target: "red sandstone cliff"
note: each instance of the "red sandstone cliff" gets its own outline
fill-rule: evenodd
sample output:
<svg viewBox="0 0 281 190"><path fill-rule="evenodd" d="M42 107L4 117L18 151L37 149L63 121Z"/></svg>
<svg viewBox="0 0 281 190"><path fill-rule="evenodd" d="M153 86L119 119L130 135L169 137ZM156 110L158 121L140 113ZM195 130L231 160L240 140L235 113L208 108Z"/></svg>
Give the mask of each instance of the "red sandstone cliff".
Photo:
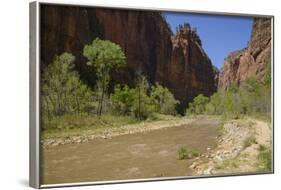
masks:
<svg viewBox="0 0 281 190"><path fill-rule="evenodd" d="M235 84L239 85L244 81L251 78L261 81L263 80L266 72L267 65L271 63L271 18L254 18L251 36L247 48L230 53L228 57L225 60L222 68L219 75L219 80L218 87L223 89L227 89L231 84Z"/></svg>
<svg viewBox="0 0 281 190"><path fill-rule="evenodd" d="M157 82L169 88L177 99L180 100L182 110L186 107L187 103L194 97L200 93L207 95L211 95L215 90L214 75L212 69L212 64L202 48L200 39L195 31L183 29L174 35L172 33L168 25L159 12L123 10L79 7L44 5L41 10L41 64L44 66L50 62L55 54L59 54L66 51L73 53L76 57L76 69L80 72L80 76L91 85L91 81L94 81L94 72L86 65L86 61L82 54L83 47L97 37L110 40L120 45L124 51L127 59L127 68L120 73L113 75L113 82L129 83L133 82L135 72L140 69L148 78L151 83Z"/></svg>
<svg viewBox="0 0 281 190"><path fill-rule="evenodd" d="M173 45L172 49L171 64L168 65L169 71L168 78L169 78L167 86L171 89L177 99L181 101L185 105L189 102L196 96L201 93L207 96L209 96L216 91L214 79L215 79L212 63L204 51L201 45L201 41L195 29L191 29L189 25L184 27L180 27L179 31L171 37L172 45Z"/></svg>

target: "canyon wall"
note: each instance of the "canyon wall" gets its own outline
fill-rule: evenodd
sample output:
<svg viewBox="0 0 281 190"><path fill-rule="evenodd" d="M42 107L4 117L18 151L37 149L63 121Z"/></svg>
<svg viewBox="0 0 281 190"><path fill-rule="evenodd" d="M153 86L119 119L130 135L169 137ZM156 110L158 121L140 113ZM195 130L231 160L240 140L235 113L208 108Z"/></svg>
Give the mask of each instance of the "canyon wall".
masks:
<svg viewBox="0 0 281 190"><path fill-rule="evenodd" d="M232 84L237 84L238 86L244 81L248 79L255 79L259 81L263 81L267 71L271 63L271 18L254 18L252 30L250 40L247 47L243 49L230 53L228 57L225 60L222 68L219 75L219 79L218 88L222 89L226 89Z"/></svg>
<svg viewBox="0 0 281 190"><path fill-rule="evenodd" d="M194 97L201 93L207 96L209 96L216 91L215 82L215 75L212 64L210 60L202 48L201 41L195 30L188 27L184 27L171 37L172 45L173 45L172 50L171 62L168 66L169 73L168 74L168 81L167 85L172 91L177 99L181 101L185 106L189 102L193 100Z"/></svg>
<svg viewBox="0 0 281 190"><path fill-rule="evenodd" d="M196 32L190 28L183 28L174 35L166 21L159 12L131 10L104 9L100 8L76 7L66 6L42 5L41 10L41 44L41 67L43 71L46 65L51 62L54 56L66 52L70 52L76 56L75 66L80 73L81 78L91 86L94 86L95 80L95 71L86 64L86 60L82 55L84 45L92 42L96 37L109 40L120 45L124 51L127 59L127 67L123 70L112 73L112 83L122 83L133 84L136 71L140 71L145 75L151 83L157 82L169 88L174 95L176 99L180 100L180 105L179 110L182 111L193 98L200 93L206 95L210 95L216 90L211 62L202 47L200 39Z"/></svg>

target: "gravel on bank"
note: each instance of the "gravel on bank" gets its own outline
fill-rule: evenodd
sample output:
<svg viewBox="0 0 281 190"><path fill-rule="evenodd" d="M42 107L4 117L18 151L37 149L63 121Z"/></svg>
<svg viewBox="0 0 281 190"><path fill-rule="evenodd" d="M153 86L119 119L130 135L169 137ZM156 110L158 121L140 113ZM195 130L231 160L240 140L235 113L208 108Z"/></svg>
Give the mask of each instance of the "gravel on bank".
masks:
<svg viewBox="0 0 281 190"><path fill-rule="evenodd" d="M175 127L189 124L195 120L196 119L190 118L177 118L179 119L164 120L160 121L142 122L137 124L127 125L120 127L111 128L97 129L93 129L93 130L89 132L89 131L85 134L78 135L66 137L50 138L42 139L41 141L41 145L45 148L61 145L67 144L78 143L82 143L87 142L91 140L100 138L101 139L109 139L116 136L129 134L142 133L163 128L171 127Z"/></svg>
<svg viewBox="0 0 281 190"><path fill-rule="evenodd" d="M249 118L248 119L238 120L233 120L225 122L222 128L222 135L218 138L218 142L217 147L212 149L208 147L208 151L196 159L190 167L194 171L194 175L203 175L230 174L248 172L257 172L258 170L257 166L259 150L260 145L271 148L272 136L272 129L269 123Z"/></svg>

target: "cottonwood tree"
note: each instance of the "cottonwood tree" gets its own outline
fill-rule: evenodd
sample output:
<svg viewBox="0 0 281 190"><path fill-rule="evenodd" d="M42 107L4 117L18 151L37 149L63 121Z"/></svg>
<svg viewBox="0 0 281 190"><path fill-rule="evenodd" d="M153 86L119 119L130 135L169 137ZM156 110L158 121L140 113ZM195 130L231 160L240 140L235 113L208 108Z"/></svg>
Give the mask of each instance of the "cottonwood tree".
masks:
<svg viewBox="0 0 281 190"><path fill-rule="evenodd" d="M156 112L163 114L175 114L176 112L176 105L179 104L179 101L175 99L173 95L169 90L168 88L162 86L158 83L156 83L155 86L152 86L151 93L151 97L153 101L155 106Z"/></svg>
<svg viewBox="0 0 281 190"><path fill-rule="evenodd" d="M205 112L205 108L207 103L209 102L209 98L201 94L200 94L194 98L192 103L191 101L189 104L188 110L187 108L187 113L194 114L201 114Z"/></svg>
<svg viewBox="0 0 281 190"><path fill-rule="evenodd" d="M92 96L92 92L86 85L82 83L77 72L73 70L74 66L73 61L74 63L75 58L72 54L68 53L64 53L59 56L55 56L53 62L48 65L45 69L43 73L42 80L42 102L43 112L50 116L58 116L62 115L66 113L79 113L84 111L84 108L90 104Z"/></svg>
<svg viewBox="0 0 281 190"><path fill-rule="evenodd" d="M224 92L219 91L215 93L210 97L210 101L206 106L206 110L208 114L221 114L223 110L222 95L223 97L222 93Z"/></svg>
<svg viewBox="0 0 281 190"><path fill-rule="evenodd" d="M109 84L110 78L110 74L112 70L117 69L124 66L126 64L125 59L126 59L124 53L119 45L115 44L108 40L102 40L98 38L97 38L90 44L85 46L83 50L83 54L88 60L87 64L94 67L95 68L98 80L98 86L101 92L98 105L98 110L97 114L101 117L102 112L104 96Z"/></svg>
<svg viewBox="0 0 281 190"><path fill-rule="evenodd" d="M136 117L140 120L147 118L149 114L153 112L153 103L151 98L149 97L148 92L149 88L149 84L146 78L141 72L142 71L137 71L136 74L136 86L134 90L134 99L132 107L132 111Z"/></svg>
<svg viewBox="0 0 281 190"><path fill-rule="evenodd" d="M134 102L135 94L134 96L135 90L136 89L132 89L125 85L122 88L120 85L116 85L114 89L114 93L112 94L111 95L110 100L111 98L112 107L112 111L117 114L124 115L129 115L131 111L132 106Z"/></svg>

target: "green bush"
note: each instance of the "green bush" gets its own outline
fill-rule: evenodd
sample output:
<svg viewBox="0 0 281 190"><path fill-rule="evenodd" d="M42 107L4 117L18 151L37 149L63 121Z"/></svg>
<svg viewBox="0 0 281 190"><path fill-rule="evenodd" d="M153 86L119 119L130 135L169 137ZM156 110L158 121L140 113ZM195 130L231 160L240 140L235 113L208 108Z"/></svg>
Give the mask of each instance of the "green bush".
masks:
<svg viewBox="0 0 281 190"><path fill-rule="evenodd" d="M137 73L136 80L136 85L134 89L132 89L133 95L133 103L131 109L131 113L132 113L134 117L138 118L140 120L146 119L150 114L154 112L154 108L152 100L150 96L149 95L149 89L150 87L149 82L148 82L146 77L140 73Z"/></svg>
<svg viewBox="0 0 281 190"><path fill-rule="evenodd" d="M60 116L67 113L81 113L86 111L86 107L90 105L92 101L92 96L93 92L80 80L77 72L73 70L75 57L68 53L64 53L59 56L55 57L53 62L48 65L44 70L42 78L42 90L41 88L42 96L42 103L43 117L47 117Z"/></svg>
<svg viewBox="0 0 281 190"><path fill-rule="evenodd" d="M210 101L206 104L206 112L209 114L222 114L223 110L222 104L223 106L221 99L222 101L222 93L218 92L216 93L215 93L210 97Z"/></svg>
<svg viewBox="0 0 281 190"><path fill-rule="evenodd" d="M178 156L179 160L188 159L190 159L200 156L200 154L198 150L196 149L188 149L184 147L181 147L178 151Z"/></svg>
<svg viewBox="0 0 281 190"><path fill-rule="evenodd" d="M205 95L200 94L194 98L193 101L194 102L189 103L189 105L187 111L188 114L203 114L205 112L207 103L209 102L209 98L204 96Z"/></svg>
<svg viewBox="0 0 281 190"><path fill-rule="evenodd" d="M42 121L43 125L43 130L46 131L68 130L73 130L94 129L112 127L118 127L129 124L133 124L138 122L135 118L128 116L116 116L108 114L103 114L100 118L96 115L80 114L65 114L62 116L53 117L50 119L43 119Z"/></svg>
<svg viewBox="0 0 281 190"><path fill-rule="evenodd" d="M241 163L240 163L241 161L236 157L237 158L232 158L224 160L216 165L215 168L215 169L220 170L231 169L238 168Z"/></svg>
<svg viewBox="0 0 281 190"><path fill-rule="evenodd" d="M176 106L179 102L176 100L172 94L167 88L160 85L157 82L155 86L152 85L151 88L145 76L140 74L136 77L136 84L134 88L130 88L126 85L122 86L118 85L115 86L114 91L111 95L110 99L111 101L111 109L113 113L120 115L131 115L141 120L149 118L153 120L153 113L165 114L174 115L176 114Z"/></svg>
<svg viewBox="0 0 281 190"><path fill-rule="evenodd" d="M122 87L120 85L116 85L114 89L114 93L111 95L112 111L117 114L122 115L130 115L135 96L134 93L136 92L132 89L131 89L126 85Z"/></svg>
<svg viewBox="0 0 281 190"><path fill-rule="evenodd" d="M153 102L155 106L155 111L158 113L164 114L175 115L176 113L176 107L178 103L179 105L179 101L176 100L173 95L169 90L168 88L162 86L158 83L157 82L155 86L152 86L151 93L151 97Z"/></svg>
<svg viewBox="0 0 281 190"><path fill-rule="evenodd" d="M258 161L258 169L261 171L271 171L272 169L272 154L270 148L266 147L262 145L261 144L259 148Z"/></svg>
<svg viewBox="0 0 281 190"><path fill-rule="evenodd" d="M192 114L200 114L205 113L217 115L222 115L227 118L238 118L243 115L262 116L267 117L270 122L271 112L271 88L270 79L265 79L264 83L253 79L249 79L241 83L239 87L233 84L226 90L220 90L212 95L209 99L201 94L194 98L192 102L188 105L187 113Z"/></svg>

